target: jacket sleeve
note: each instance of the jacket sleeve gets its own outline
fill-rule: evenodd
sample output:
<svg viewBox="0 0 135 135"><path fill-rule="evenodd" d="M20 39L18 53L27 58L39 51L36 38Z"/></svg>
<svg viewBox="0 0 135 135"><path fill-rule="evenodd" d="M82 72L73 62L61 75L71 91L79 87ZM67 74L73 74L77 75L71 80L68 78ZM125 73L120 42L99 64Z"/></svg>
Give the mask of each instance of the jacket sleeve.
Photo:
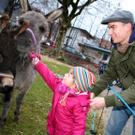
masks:
<svg viewBox="0 0 135 135"><path fill-rule="evenodd" d="M92 89L92 92L97 96L104 90L106 89L108 84L112 82L113 80L117 79L118 75L116 71L116 68L114 63L115 49L114 47L112 50L111 57L109 63L108 63L106 68L102 75L100 76L100 80L97 81L94 85Z"/></svg>
<svg viewBox="0 0 135 135"><path fill-rule="evenodd" d="M34 69L35 68L42 77L49 87L54 91L58 83L58 80L55 76L49 69L45 64L40 61L35 65Z"/></svg>
<svg viewBox="0 0 135 135"><path fill-rule="evenodd" d="M118 72L120 72L122 68L123 67L117 67L116 66L115 64L117 64L121 58L117 58L120 57L114 54L117 52L114 48L112 51L112 53L111 58L107 67L107 68L101 77L101 78L97 83L92 90L95 94L96 96L106 88L107 87L102 87L106 85L104 84L109 84L108 80L109 80L113 81L115 79L117 79L118 75L117 76L116 68L117 68L118 68ZM125 88L124 91L122 91L118 93L127 104L135 103L135 96L134 98L135 92L135 80L134 82L135 78L133 77L132 76L130 72L129 75L127 77L123 77L124 75L124 72L122 72L123 75L121 75L123 78L121 78L123 82L124 88ZM109 96L104 97L105 99L106 107L117 106L122 106L126 105L117 97L118 96L114 94ZM127 71L125 67L124 66L125 72ZM132 62L128 61L132 64L134 63ZM115 60L114 60L114 56L115 56ZM114 65L114 61L115 61L115 63ZM134 67L133 64L132 67ZM132 70L134 70L133 68ZM113 80L112 79L113 77Z"/></svg>
<svg viewBox="0 0 135 135"><path fill-rule="evenodd" d="M128 104L135 103L135 95L134 97L135 93L135 80L133 85L132 85L127 89L118 93L121 98ZM106 96L105 99L106 107L115 106L124 106L125 104L117 97L118 96L114 94L110 96Z"/></svg>

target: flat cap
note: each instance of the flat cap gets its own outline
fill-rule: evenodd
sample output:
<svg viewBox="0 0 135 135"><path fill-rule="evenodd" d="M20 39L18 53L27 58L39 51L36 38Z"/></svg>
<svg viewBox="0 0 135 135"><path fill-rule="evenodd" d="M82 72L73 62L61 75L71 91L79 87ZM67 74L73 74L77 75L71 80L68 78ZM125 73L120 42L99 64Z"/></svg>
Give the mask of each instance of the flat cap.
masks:
<svg viewBox="0 0 135 135"><path fill-rule="evenodd" d="M116 22L131 23L133 26L134 22L134 18L133 14L129 11L123 10L118 10L114 12L114 13L107 17L103 20L102 20L101 24L108 24L110 22Z"/></svg>

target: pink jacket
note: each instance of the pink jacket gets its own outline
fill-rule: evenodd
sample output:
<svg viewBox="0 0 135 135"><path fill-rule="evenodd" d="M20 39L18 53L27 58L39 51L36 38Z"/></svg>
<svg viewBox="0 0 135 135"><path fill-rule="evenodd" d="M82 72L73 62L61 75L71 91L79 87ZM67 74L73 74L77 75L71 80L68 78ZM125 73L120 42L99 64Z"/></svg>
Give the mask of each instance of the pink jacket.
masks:
<svg viewBox="0 0 135 135"><path fill-rule="evenodd" d="M52 90L54 92L52 104L52 109L51 109L47 118L48 125L47 126L48 133L51 135L84 135L85 129L86 129L85 125L86 121L86 116L89 110L89 106L88 103L90 103L89 98L90 98L90 94L85 94L83 93L78 95L76 94L70 94L67 98L66 102L66 106L62 106L59 102L60 101L60 97L63 96L63 95L59 93L59 85L60 85L62 80L59 79L55 77L55 75L49 70L47 66L40 61L35 66L35 68L39 73L45 81L47 84Z"/></svg>

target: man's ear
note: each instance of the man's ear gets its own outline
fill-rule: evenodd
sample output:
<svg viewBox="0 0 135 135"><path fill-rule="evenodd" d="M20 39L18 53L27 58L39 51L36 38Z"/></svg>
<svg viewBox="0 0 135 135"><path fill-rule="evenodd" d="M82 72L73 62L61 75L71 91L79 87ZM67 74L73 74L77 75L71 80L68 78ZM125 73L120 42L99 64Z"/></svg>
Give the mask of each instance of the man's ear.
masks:
<svg viewBox="0 0 135 135"><path fill-rule="evenodd" d="M131 23L127 23L126 26L127 31L131 31L132 29L132 24Z"/></svg>

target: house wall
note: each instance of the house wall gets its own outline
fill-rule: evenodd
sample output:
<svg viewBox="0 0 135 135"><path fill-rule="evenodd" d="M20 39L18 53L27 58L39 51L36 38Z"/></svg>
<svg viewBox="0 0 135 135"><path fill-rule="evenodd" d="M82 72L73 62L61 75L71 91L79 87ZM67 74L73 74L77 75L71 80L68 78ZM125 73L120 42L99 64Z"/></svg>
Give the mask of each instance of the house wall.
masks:
<svg viewBox="0 0 135 135"><path fill-rule="evenodd" d="M80 52L81 52L89 58L91 62L98 63L98 65L100 61L103 61L103 57L105 54L108 55L107 61L109 61L110 57L110 54L103 52L102 53L99 49L99 51L83 46L79 46L78 43L84 43L86 42L92 45L97 46L99 45L99 41L96 38L92 39L87 39L85 34L79 29L77 29L72 27L67 31L63 46L67 44L68 45L73 47ZM72 28L72 33L71 31ZM67 41L68 38L68 43ZM70 37L69 35L70 33Z"/></svg>
<svg viewBox="0 0 135 135"><path fill-rule="evenodd" d="M87 39L85 35L84 35L82 31L81 33L81 30L74 28L71 27L67 32L66 35L63 46L66 44L75 48L80 52L82 51L82 49L79 45L78 47L78 42L84 43ZM69 38L66 37L68 37L71 30L72 28L72 31ZM67 44L67 40L68 38L68 42Z"/></svg>
<svg viewBox="0 0 135 135"><path fill-rule="evenodd" d="M99 51L89 48L84 46L83 48L82 46L82 50L84 51L82 51L84 55L85 55L89 58L91 62L98 63L100 63L100 61L107 60L108 62L110 58L110 54L108 53L103 52L99 50ZM103 59L104 57L104 55L108 55L108 58L107 59Z"/></svg>

